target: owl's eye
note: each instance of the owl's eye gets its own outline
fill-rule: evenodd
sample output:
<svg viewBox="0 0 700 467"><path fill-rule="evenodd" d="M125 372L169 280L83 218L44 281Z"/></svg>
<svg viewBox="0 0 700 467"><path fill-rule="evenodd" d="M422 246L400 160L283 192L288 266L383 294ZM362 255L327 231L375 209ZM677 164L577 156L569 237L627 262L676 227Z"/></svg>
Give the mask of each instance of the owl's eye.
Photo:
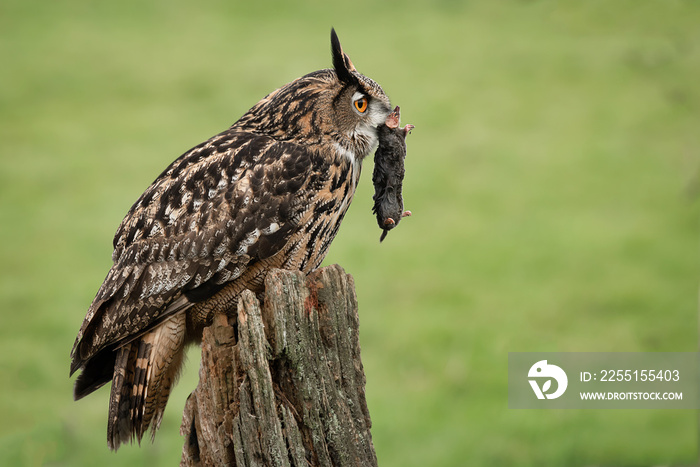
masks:
<svg viewBox="0 0 700 467"><path fill-rule="evenodd" d="M367 97L364 96L359 98L354 101L354 106L357 111L361 113L367 112L366 111L368 107L368 101Z"/></svg>

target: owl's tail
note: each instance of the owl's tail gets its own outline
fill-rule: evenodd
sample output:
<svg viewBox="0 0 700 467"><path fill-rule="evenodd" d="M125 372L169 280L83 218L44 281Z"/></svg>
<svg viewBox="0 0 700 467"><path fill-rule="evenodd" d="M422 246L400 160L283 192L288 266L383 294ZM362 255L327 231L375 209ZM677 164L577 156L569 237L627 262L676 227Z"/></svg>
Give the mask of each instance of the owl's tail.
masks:
<svg viewBox="0 0 700 467"><path fill-rule="evenodd" d="M152 440L160 425L166 404L172 388L177 380L183 362L186 324L184 313L180 313L168 319L148 333L118 349L115 364L110 399L108 422L108 444L111 450L117 450L121 443L132 442L135 438L139 443L150 425Z"/></svg>

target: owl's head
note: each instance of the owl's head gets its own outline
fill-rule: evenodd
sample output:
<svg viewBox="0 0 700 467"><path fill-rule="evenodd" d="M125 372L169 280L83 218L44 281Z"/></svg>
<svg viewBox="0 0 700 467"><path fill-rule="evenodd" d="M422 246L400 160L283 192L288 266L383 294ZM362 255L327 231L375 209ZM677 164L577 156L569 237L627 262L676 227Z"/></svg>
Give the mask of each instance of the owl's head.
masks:
<svg viewBox="0 0 700 467"><path fill-rule="evenodd" d="M310 73L272 92L247 112L234 126L245 130L268 135L280 140L295 142L341 153L353 160L361 160L372 151L377 142L377 127L383 123L391 110L389 98L375 81L359 73L348 56L343 51L336 33L331 29L331 42L333 69L325 69Z"/></svg>

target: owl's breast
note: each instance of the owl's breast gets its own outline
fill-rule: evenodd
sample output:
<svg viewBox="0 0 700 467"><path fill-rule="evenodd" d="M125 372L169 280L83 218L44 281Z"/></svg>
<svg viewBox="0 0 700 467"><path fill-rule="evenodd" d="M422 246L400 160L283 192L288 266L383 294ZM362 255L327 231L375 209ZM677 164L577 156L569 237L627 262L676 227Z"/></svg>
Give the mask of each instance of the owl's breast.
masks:
<svg viewBox="0 0 700 467"><path fill-rule="evenodd" d="M298 233L297 239L292 239L292 244L302 246L297 249L293 247L284 267L291 269L300 269L307 274L318 267L324 259L354 196L361 171L361 161L347 156L345 153L336 153L337 157L331 164L313 168L317 173L312 178L313 194L309 201L309 209L303 219L303 226Z"/></svg>

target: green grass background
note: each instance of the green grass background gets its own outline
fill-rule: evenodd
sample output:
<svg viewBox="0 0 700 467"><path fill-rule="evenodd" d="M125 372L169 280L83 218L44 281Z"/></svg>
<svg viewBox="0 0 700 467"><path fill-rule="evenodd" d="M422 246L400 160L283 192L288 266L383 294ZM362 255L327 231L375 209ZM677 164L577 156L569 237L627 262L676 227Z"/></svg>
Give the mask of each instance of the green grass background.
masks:
<svg viewBox="0 0 700 467"><path fill-rule="evenodd" d="M404 193L406 208L414 212L382 243L371 211L371 161L367 161L358 194L325 263L339 263L355 277L360 306L362 348L375 447L382 466L451 466L468 465L561 466L690 464L696 461L696 411L516 411L507 409L507 356L510 351L693 351L697 350L698 226L700 179L700 3L688 1L488 1L314 2L135 1L105 2L0 0L0 465L176 465L183 442L178 433L183 402L197 382L198 348L190 351L188 368L170 401L157 441L111 453L106 448L107 388L74 404L68 374L69 352L81 320L109 267L113 232L133 201L167 164L187 149L227 127L267 92L309 71L330 66L329 29L333 25L358 69L379 82L415 130L410 137Z"/></svg>

